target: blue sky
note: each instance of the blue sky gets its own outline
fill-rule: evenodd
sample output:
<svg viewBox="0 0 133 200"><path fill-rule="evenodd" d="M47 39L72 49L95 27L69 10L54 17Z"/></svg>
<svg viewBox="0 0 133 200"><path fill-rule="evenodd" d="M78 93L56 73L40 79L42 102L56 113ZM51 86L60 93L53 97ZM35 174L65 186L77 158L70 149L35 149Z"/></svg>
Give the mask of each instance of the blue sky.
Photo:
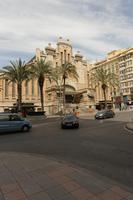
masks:
<svg viewBox="0 0 133 200"><path fill-rule="evenodd" d="M87 59L92 60L101 59L105 57L106 53L115 49L131 47L133 46L133 14L132 10L133 6L133 0L66 0L5 0L0 0L0 68L8 64L10 60L15 60L20 57L25 60L29 60L35 53L35 49L39 48L43 50L50 41L55 47L58 37L62 36L65 39L69 38L71 40L75 53L78 49Z"/></svg>

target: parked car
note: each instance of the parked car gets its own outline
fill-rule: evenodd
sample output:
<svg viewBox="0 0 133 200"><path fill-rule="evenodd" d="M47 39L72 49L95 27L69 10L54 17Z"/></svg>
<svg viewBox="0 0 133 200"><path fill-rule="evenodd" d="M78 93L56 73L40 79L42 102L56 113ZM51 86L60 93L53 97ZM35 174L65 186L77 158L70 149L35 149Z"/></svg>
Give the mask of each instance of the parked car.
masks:
<svg viewBox="0 0 133 200"><path fill-rule="evenodd" d="M104 111L100 111L96 113L95 118L96 119L101 119L112 118L116 115L115 114L112 110L102 110Z"/></svg>
<svg viewBox="0 0 133 200"><path fill-rule="evenodd" d="M5 132L12 132L19 131L26 132L30 130L32 126L29 120L28 120L24 118L23 118L17 114L13 113L0 113L0 133Z"/></svg>
<svg viewBox="0 0 133 200"><path fill-rule="evenodd" d="M75 115L69 114L67 115L65 115L62 120L61 122L61 126L62 130L64 128L70 127L71 128L79 128L79 120Z"/></svg>

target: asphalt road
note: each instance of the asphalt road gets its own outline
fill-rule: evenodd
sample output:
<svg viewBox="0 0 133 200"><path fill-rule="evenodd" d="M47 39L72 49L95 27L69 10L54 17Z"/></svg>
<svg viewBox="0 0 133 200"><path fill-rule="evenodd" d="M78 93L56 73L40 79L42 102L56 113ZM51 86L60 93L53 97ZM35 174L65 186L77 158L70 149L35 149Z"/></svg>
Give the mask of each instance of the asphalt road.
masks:
<svg viewBox="0 0 133 200"><path fill-rule="evenodd" d="M116 119L110 120L102 120L84 119L80 119L80 129L70 129L62 130L60 127L60 119L53 119L43 125L35 125L30 133L13 133L0 135L0 152L7 151L23 152L30 153L43 154L54 158L62 161L66 161L78 166L80 166L110 178L129 187L133 187L133 133L128 132L124 129L125 121L118 121L116 116Z"/></svg>

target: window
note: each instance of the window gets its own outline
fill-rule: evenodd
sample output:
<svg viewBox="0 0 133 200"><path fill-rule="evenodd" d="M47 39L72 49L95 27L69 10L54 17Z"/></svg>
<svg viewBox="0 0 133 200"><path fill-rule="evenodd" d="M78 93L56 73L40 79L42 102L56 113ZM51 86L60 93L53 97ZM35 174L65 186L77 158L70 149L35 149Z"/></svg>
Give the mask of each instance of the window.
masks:
<svg viewBox="0 0 133 200"><path fill-rule="evenodd" d="M63 52L61 52L61 64L63 64Z"/></svg>
<svg viewBox="0 0 133 200"><path fill-rule="evenodd" d="M9 97L8 96L8 79L5 79L5 98Z"/></svg>
<svg viewBox="0 0 133 200"><path fill-rule="evenodd" d="M64 50L64 61L66 64L66 50Z"/></svg>
<svg viewBox="0 0 133 200"><path fill-rule="evenodd" d="M21 117L17 115L11 115L10 118L11 121L21 121Z"/></svg>
<svg viewBox="0 0 133 200"><path fill-rule="evenodd" d="M29 94L29 81L26 81L25 84L25 95L28 96Z"/></svg>
<svg viewBox="0 0 133 200"><path fill-rule="evenodd" d="M128 86L128 82L126 82L125 84L126 88Z"/></svg>
<svg viewBox="0 0 133 200"><path fill-rule="evenodd" d="M9 121L9 116L7 115L0 115L0 122L5 121Z"/></svg>
<svg viewBox="0 0 133 200"><path fill-rule="evenodd" d="M34 96L34 79L32 79L32 96Z"/></svg>
<svg viewBox="0 0 133 200"><path fill-rule="evenodd" d="M70 64L70 54L68 54L68 61Z"/></svg>
<svg viewBox="0 0 133 200"><path fill-rule="evenodd" d="M16 92L15 88L16 89L15 87L15 83L13 81L12 86L12 98L15 98Z"/></svg>

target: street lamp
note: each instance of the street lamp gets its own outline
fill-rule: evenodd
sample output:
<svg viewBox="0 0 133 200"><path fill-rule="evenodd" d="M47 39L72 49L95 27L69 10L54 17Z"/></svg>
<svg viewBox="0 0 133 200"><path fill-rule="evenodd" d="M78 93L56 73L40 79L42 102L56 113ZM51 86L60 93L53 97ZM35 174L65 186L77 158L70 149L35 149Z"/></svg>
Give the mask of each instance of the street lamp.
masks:
<svg viewBox="0 0 133 200"><path fill-rule="evenodd" d="M57 87L59 91L58 105L58 113L61 109L62 105L62 100L61 102L62 96L62 80L60 79L58 79L57 83Z"/></svg>

